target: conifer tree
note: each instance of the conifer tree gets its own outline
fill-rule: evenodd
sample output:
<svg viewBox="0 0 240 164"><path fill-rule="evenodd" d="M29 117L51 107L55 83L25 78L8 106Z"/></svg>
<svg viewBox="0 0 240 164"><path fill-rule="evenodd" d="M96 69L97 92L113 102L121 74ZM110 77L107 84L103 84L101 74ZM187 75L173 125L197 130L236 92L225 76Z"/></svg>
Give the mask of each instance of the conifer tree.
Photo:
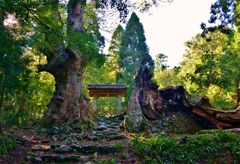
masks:
<svg viewBox="0 0 240 164"><path fill-rule="evenodd" d="M116 80L116 83L120 83L119 79L121 79L121 74L119 72L119 67L118 63L119 59L119 51L121 43L123 32L124 34L124 30L122 26L120 25L118 25L113 34L111 40L110 45L108 51L110 54L111 55L109 59L109 65L111 65L111 70L114 71L113 73Z"/></svg>
<svg viewBox="0 0 240 164"><path fill-rule="evenodd" d="M134 83L135 76L136 76L140 68L145 66L149 67L153 66L153 61L150 55L149 54L149 49L146 43L146 38L144 34L144 30L143 26L135 12L133 13L132 14L127 24L126 29L123 35L120 47L119 55L119 59L118 61L121 72L122 79L124 84L126 84L128 88L127 93L127 100L130 96L132 92L132 87Z"/></svg>

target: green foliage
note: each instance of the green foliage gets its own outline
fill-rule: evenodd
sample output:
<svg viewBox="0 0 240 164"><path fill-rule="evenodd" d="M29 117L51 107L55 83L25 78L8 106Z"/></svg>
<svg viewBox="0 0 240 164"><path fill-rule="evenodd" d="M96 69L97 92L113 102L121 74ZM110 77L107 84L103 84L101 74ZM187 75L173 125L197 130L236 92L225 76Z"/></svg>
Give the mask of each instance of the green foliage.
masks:
<svg viewBox="0 0 240 164"><path fill-rule="evenodd" d="M120 155L120 159L127 159L128 157L126 152L124 152Z"/></svg>
<svg viewBox="0 0 240 164"><path fill-rule="evenodd" d="M37 73L37 65L42 64L50 63L57 53L61 54L65 47L72 48L81 45L77 53L82 54L86 54L86 60L90 61L92 65L102 66L106 59L102 53L102 49L104 45L104 39L99 32L99 28L94 10L95 7L93 3L86 5L84 20L85 22L83 32L76 32L71 28L67 26L67 7L57 1L17 1L13 0L7 1L1 1L0 12L0 17L6 19L9 13L16 17L17 26L10 25L6 26L0 24L1 31L0 42L1 47L0 76L0 86L1 90L0 101L0 115L1 121L5 124L20 124L35 120L42 116L51 97L53 95L55 82L53 76L45 72ZM73 4L73 1L68 4Z"/></svg>
<svg viewBox="0 0 240 164"><path fill-rule="evenodd" d="M162 88L164 88L168 86L175 86L179 85L183 83L178 77L178 73L173 69L167 69L162 71L156 70L154 72L154 79L156 80L156 84L159 85L159 89Z"/></svg>
<svg viewBox="0 0 240 164"><path fill-rule="evenodd" d="M105 39L102 35L99 30L100 28L98 23L98 19L97 14L96 16L94 9L95 11L95 3L91 2L93 3L87 3L84 12L85 10L84 21L84 29L86 29L86 32L90 34L94 37L94 43L97 44L101 51L104 48L105 44Z"/></svg>
<svg viewBox="0 0 240 164"><path fill-rule="evenodd" d="M96 37L91 33L80 33L75 31L72 27L68 27L68 38L67 43L68 43L67 47L70 49L72 49L77 46L81 45L81 48L79 49L77 54L86 54L88 62L92 62L96 65L100 66L105 62L105 58L104 54L99 53L99 44L101 43L98 43Z"/></svg>
<svg viewBox="0 0 240 164"><path fill-rule="evenodd" d="M17 115L12 109L20 111L23 107L25 103L25 100L27 93L23 93L23 91L27 90L29 85L28 81L30 76L31 71L28 67L32 60L24 53L24 47L26 43L26 40L19 36L21 33L21 31L17 31L12 30L11 26L4 26L4 24L0 24L1 33L0 40L0 44L1 48L0 50L0 54L2 54L0 58L0 97L0 124L4 122L4 114L9 113L8 117L13 117L13 115ZM19 108L14 108L15 105ZM0 16L5 16L4 14Z"/></svg>
<svg viewBox="0 0 240 164"><path fill-rule="evenodd" d="M210 100L211 104L212 104L217 108L229 107L233 106L233 104L235 100L233 95L232 94L234 93L230 93L225 89L215 85L210 85L207 91L206 90L206 95L208 95L208 97Z"/></svg>
<svg viewBox="0 0 240 164"><path fill-rule="evenodd" d="M127 99L129 99L131 95L132 89L132 85L133 87L135 77L141 67L145 67L145 66L151 69L154 63L150 55L149 54L149 50L147 45L146 44L146 38L145 38L143 26L140 21L138 17L135 13L132 13L132 14L128 22L124 33L123 34L119 51L119 58L118 62L120 70L119 73L121 73L122 79L118 79L118 82L127 85Z"/></svg>
<svg viewBox="0 0 240 164"><path fill-rule="evenodd" d="M122 150L122 144L120 143L118 143L115 145L117 150L118 152L121 148Z"/></svg>
<svg viewBox="0 0 240 164"><path fill-rule="evenodd" d="M100 68L93 64L89 65L86 70L85 77L85 83L88 84L115 84L113 83L124 84L128 87L127 93L127 97L123 99L123 109L127 105L127 101L131 95L132 89L131 89L134 83L134 79L138 70L142 66L153 66L153 62L152 59L148 53L148 48L146 44L146 39L144 35L143 25L139 22L139 19L135 13L134 13L130 19L127 26L125 32L120 24L113 33L109 49L109 56L107 60L104 65ZM110 113L116 113L117 105L117 98L100 98L98 102L98 107L102 108L97 111L102 111ZM127 44L128 48L125 47L125 44ZM91 76L94 74L96 76Z"/></svg>
<svg viewBox="0 0 240 164"><path fill-rule="evenodd" d="M122 37L124 30L121 25L118 25L114 32L113 33L110 44L108 51L110 55L108 62L105 64L108 65L109 72L111 77L115 77L115 82L119 84L119 80L122 79L122 74L119 72L120 70L118 62L119 60L119 53Z"/></svg>
<svg viewBox="0 0 240 164"><path fill-rule="evenodd" d="M168 56L160 53L161 54L156 55L156 58L154 62L154 76L152 80L154 82L158 85L159 85L159 89L162 88L164 88L168 86L175 86L179 85L183 83L178 76L179 71L180 67L175 67L170 69L166 69L168 68L167 61L168 63Z"/></svg>
<svg viewBox="0 0 240 164"><path fill-rule="evenodd" d="M121 42L123 33L124 33L124 30L122 26L120 25L119 24L113 33L111 38L110 45L108 50L110 54L116 54L118 55Z"/></svg>
<svg viewBox="0 0 240 164"><path fill-rule="evenodd" d="M167 69L168 65L167 66L168 56L160 53L161 54L156 55L156 58L154 63L155 69L155 71L162 71Z"/></svg>
<svg viewBox="0 0 240 164"><path fill-rule="evenodd" d="M93 59L88 65L85 71L84 78L84 82L86 90L87 90L87 85L90 84L115 84L116 78L116 72L118 69L118 65L117 61L118 57L117 50L112 50L114 46L117 48L118 47L114 45L113 44L113 39L112 39L111 44L112 49L108 51L111 53L110 57L105 57L105 59L106 59L104 64L100 65L96 62ZM113 97L108 97L104 98L102 97L98 99L98 110L97 108L98 114L116 114L118 105L117 102L117 98ZM116 40L115 35L119 35L118 34L114 34L112 38L115 38ZM91 99L91 102L93 102L93 99Z"/></svg>
<svg viewBox="0 0 240 164"><path fill-rule="evenodd" d="M100 68L92 64L88 65L85 71L84 78L85 89L87 90L87 85L90 84L115 84L115 82L114 71L111 70L111 66L107 63L109 63L108 60L105 64L100 67ZM109 114L113 115L117 113L118 104L118 101L116 97L100 97L98 100L97 105L98 109L97 110L98 114L103 115ZM91 102L93 102L93 98L90 98Z"/></svg>
<svg viewBox="0 0 240 164"><path fill-rule="evenodd" d="M17 145L16 138L15 139L14 135L10 135L0 134L0 156L2 156L9 152L13 150L13 148Z"/></svg>
<svg viewBox="0 0 240 164"><path fill-rule="evenodd" d="M200 163L198 162L213 163L221 160L222 156L235 163L240 161L239 155L240 151L240 138L238 134L226 131L215 131L211 133L202 134L198 134L181 138L181 139L173 137L174 138L168 138L161 136L156 137L152 137L147 140L143 140L137 137L132 141L135 146L135 151L145 159L144 163ZM231 155L226 155L228 151Z"/></svg>
<svg viewBox="0 0 240 164"><path fill-rule="evenodd" d="M2 34L0 38L0 43L2 48L0 50L2 55L0 62L0 77L1 81L0 85L1 91L0 99L1 107L0 106L1 114L1 121L3 124L7 124L11 125L16 124L28 123L30 119L34 120L37 116L33 117L32 113L35 112L37 113L45 109L46 104L49 100L49 96L45 101L40 108L37 108L39 103L45 98L42 95L41 98L34 99L35 96L41 85L33 87L35 83L41 82L38 75L34 72L36 69L36 58L30 53L30 49L28 46L32 45L28 38L26 40L25 36L27 33L29 26L26 26L26 24L20 24L22 20L18 14L24 14L17 10L15 17L19 18L19 21L16 26L11 25L5 25L1 26ZM11 8L6 8L4 9L11 13ZM48 88L47 92L51 91ZM20 4L19 8L21 8L22 7ZM46 86L44 82L44 88Z"/></svg>
<svg viewBox="0 0 240 164"><path fill-rule="evenodd" d="M7 18L9 13L16 18L16 22L15 26L7 25L2 21L0 25L1 34L0 39L0 80L0 119L3 124L21 124L41 117L54 91L55 82L53 76L45 72L37 73L37 65L49 63L66 48L70 48L80 55L85 55L88 62L88 66L84 75L85 88L89 83L108 84L119 83L128 85L127 96L124 100L123 109L127 104L127 100L130 96L135 77L139 68L143 66L152 67L153 62L146 44L146 40L143 27L139 19L134 12L128 22L125 30L119 25L113 34L109 49L110 56L106 57L103 53L104 39L99 31L98 18L95 13L95 8L104 7L108 2L85 3L85 1L80 1L85 5L84 16L84 22L82 32L76 31L68 23L67 9L73 5L75 1L69 1L68 6L52 1L43 0L37 1L2 0L0 7L0 16L3 20ZM240 71L239 62L240 58L239 41L240 36L238 31L229 28L205 28L205 33L208 33L209 39L203 38L198 34L191 40L186 42L187 51L184 55L184 60L179 69L166 69L167 66L166 61L167 56L163 54L159 54L156 61L155 80L159 83L161 87L172 85L184 84L189 92L201 95L207 95L213 104L219 107L233 106L235 99L238 106L239 100L239 83ZM235 2L235 8L233 8L233 1L219 0L211 7L212 16L210 20L213 24L215 19L222 19L221 25L226 24L231 24L233 20L238 30L239 21L239 2ZM103 112L112 113L117 109L117 98L101 98L98 102L98 106L103 109ZM117 7L123 15L127 13L125 2L109 1L112 7ZM228 31L227 36L221 33Z"/></svg>
<svg viewBox="0 0 240 164"><path fill-rule="evenodd" d="M54 79L49 73L43 72L39 74L35 72L32 72L26 77L24 85L20 83L20 85L18 85L14 80L13 83L14 86L10 87L16 91L18 91L13 94L7 94L9 92L8 88L6 88L5 93L9 96L5 97L4 96L5 103L4 101L2 114L3 122L4 124L13 125L26 124L30 122L28 121L33 121L41 117L43 113L46 108L46 105L49 101L53 93L55 84ZM34 64L34 62L29 63L29 65L28 69L36 69L36 59ZM23 88L25 84L26 86L27 84L27 88ZM30 53L26 56L30 57ZM10 77L14 77L12 74Z"/></svg>
<svg viewBox="0 0 240 164"><path fill-rule="evenodd" d="M191 94L207 95L210 99L213 105L220 108L224 108L233 106L238 104L236 101L236 95L234 101L234 94L239 86L239 70L239 66L236 62L239 57L239 54L235 47L238 47L235 45L237 41L238 43L237 32L233 35L227 35L223 34L219 31L211 32L211 37L213 41L208 41L204 38L199 35L197 35L189 41L185 43L187 50L184 55L184 59L181 64L180 71L178 76Z"/></svg>
<svg viewBox="0 0 240 164"><path fill-rule="evenodd" d="M232 0L216 0L216 2L212 4L210 10L211 16L209 22L211 26L207 27L205 23L203 23L200 25L203 31L200 39L196 37L189 42L186 42L186 46L189 48L184 57L189 59L184 61L181 66L183 70L181 72L186 74L186 76L181 76L182 78L186 78L192 83L194 83L195 87L191 87L191 90L194 90L195 93L201 93L206 94L212 93L209 88L215 87L214 89L216 92L216 87L218 87L218 93L223 93L221 100L226 99L225 101L215 101L219 95L208 95L208 96L215 106L223 108L229 106L239 106L240 99L239 92L239 64L236 62L239 61L239 52L238 48L239 42L239 2ZM187 64L192 64L193 68L186 67ZM198 61L193 59L196 58L195 52L198 56ZM193 65L191 61L195 62ZM235 105L234 104L234 98L235 100Z"/></svg>
<svg viewBox="0 0 240 164"><path fill-rule="evenodd" d="M149 66L147 67L153 66L153 61L150 55L149 54L149 50L146 44L146 39L144 33L143 25L141 24L139 19L137 15L133 13L127 24L126 29L122 37L121 45L119 54L120 60L118 61L119 63L120 69L121 67L124 71L126 69L130 72L132 72L131 75L136 75L137 71L140 66Z"/></svg>
<svg viewBox="0 0 240 164"><path fill-rule="evenodd" d="M116 164L117 162L113 159L110 159L106 160L102 160L98 162L95 163L97 164Z"/></svg>

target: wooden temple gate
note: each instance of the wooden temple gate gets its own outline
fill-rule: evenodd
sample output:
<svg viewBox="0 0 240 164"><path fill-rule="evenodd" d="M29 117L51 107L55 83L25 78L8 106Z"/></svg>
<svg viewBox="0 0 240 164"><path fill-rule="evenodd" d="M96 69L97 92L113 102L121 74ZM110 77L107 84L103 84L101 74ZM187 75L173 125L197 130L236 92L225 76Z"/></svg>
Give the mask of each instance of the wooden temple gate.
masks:
<svg viewBox="0 0 240 164"><path fill-rule="evenodd" d="M121 107L121 98L126 96L126 92L127 88L125 85L119 84L90 84L89 83L88 88L90 95L90 97L93 97L93 111L96 111L97 107L97 99L100 97L117 97L118 99L118 113L120 113Z"/></svg>

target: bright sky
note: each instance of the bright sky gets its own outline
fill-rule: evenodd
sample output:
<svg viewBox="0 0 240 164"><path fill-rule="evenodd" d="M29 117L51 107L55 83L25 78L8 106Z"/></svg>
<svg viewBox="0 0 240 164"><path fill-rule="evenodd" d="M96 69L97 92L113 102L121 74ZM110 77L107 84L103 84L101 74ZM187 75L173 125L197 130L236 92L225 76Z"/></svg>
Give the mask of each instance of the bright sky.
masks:
<svg viewBox="0 0 240 164"><path fill-rule="evenodd" d="M150 54L154 60L157 54L162 53L168 56L168 65L172 68L179 65L179 63L182 59L182 56L185 51L184 42L189 40L197 34L201 32L200 26L201 22L207 23L210 17L210 6L217 0L173 0L172 4L166 3L161 3L162 5L158 7L154 7L150 9L150 12L146 13L137 13L141 23L142 23L145 31L145 35L147 42L147 44L150 50ZM112 37L103 32L103 35L109 39ZM105 48L108 49L108 47Z"/></svg>
<svg viewBox="0 0 240 164"><path fill-rule="evenodd" d="M217 0L175 0L170 4L165 4L161 7L151 9L151 14L145 13L137 13L144 28L147 41L150 51L150 54L154 59L156 54L162 53L168 56L168 65L171 67L177 66L182 59L182 55L184 52L184 43L192 38L196 34L201 32L200 26L201 22L207 23L210 17L210 5Z"/></svg>

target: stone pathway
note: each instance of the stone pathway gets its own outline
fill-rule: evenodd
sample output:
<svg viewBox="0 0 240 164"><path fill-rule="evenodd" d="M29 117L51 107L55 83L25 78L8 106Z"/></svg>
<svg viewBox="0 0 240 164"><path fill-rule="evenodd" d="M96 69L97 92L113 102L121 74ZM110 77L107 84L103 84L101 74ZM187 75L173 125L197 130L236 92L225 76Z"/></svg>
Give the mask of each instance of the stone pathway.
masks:
<svg viewBox="0 0 240 164"><path fill-rule="evenodd" d="M97 158L98 154L113 154L122 149L124 145L128 144L128 141L125 136L121 127L121 122L123 121L120 117L110 118L99 117L97 122L95 126L91 131L81 132L81 125L77 124L72 124L71 126L65 125L60 127L54 126L50 130L44 129L40 129L38 133L43 133L50 137L49 139L43 141L37 140L35 144L32 149L25 158L26 163L94 163L99 162Z"/></svg>
<svg viewBox="0 0 240 164"><path fill-rule="evenodd" d="M48 137L43 140L39 139L35 139L35 143L31 150L25 158L25 163L86 163L84 164L99 163L103 159L108 160L117 157L127 159L125 158L137 159L130 162L131 164L136 163L141 163L139 157L134 155L136 155L133 150L134 148L130 146L131 144L130 140L125 136L123 125L123 117L99 117L95 119L95 126L90 130L82 132L82 126L78 123L74 123L70 125L62 125L61 127L55 126L48 130L46 129L41 129L37 132ZM153 133L159 133L163 135L170 133L169 127L180 122L186 121L185 117L173 112L169 114L165 114L161 121L157 120L153 121L148 121L148 124L144 125L143 129L147 132L145 135L149 135ZM124 162L119 162L119 158L117 163L129 163L129 160L121 160Z"/></svg>

